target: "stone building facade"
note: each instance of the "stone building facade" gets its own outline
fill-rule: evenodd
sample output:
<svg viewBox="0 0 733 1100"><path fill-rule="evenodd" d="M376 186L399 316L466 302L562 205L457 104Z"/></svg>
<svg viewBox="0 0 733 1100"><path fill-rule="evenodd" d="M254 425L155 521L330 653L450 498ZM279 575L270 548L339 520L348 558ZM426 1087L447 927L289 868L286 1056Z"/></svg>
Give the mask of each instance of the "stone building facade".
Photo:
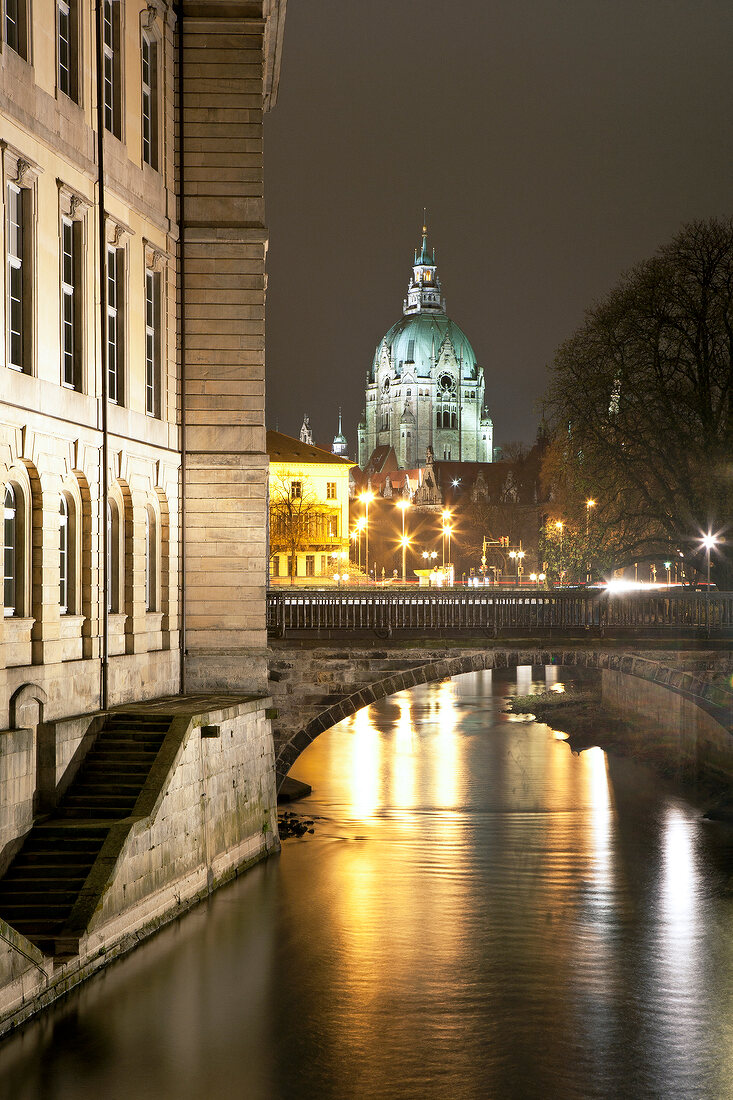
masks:
<svg viewBox="0 0 733 1100"><path fill-rule="evenodd" d="M185 690L266 691L267 459L264 418L264 330L266 231L263 192L263 115L276 97L285 0L187 0L19 1L3 8L0 48L0 161L3 252L0 301L5 337L0 346L0 489L4 496L4 613L0 622L0 730L6 761L19 749L8 787L0 846L29 826L14 813L13 800L32 811L32 799L14 799L23 784L33 787L40 757L28 731L118 704Z"/></svg>
<svg viewBox="0 0 733 1100"><path fill-rule="evenodd" d="M333 581L334 574L348 573L349 553L349 473L354 464L347 459L313 445L302 437L298 440L276 431L267 431L267 443L269 458L269 554L271 583L310 582L317 578Z"/></svg>
<svg viewBox="0 0 733 1100"><path fill-rule="evenodd" d="M493 423L484 406L485 385L483 368L478 365L472 346L459 326L448 317L434 255L427 245L427 226L423 226L421 250L415 252L413 270L401 319L390 328L377 347L367 378L364 415L358 430L358 465L364 470L377 448L393 448L400 470L424 466L429 447L436 461L491 462L493 447Z"/></svg>

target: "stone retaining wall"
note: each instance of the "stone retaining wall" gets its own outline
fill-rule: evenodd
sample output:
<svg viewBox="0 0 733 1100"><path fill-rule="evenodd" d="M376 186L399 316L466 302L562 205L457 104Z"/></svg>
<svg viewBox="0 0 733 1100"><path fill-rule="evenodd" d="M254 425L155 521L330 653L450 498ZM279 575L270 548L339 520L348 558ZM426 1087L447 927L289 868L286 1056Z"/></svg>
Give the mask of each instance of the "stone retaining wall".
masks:
<svg viewBox="0 0 733 1100"><path fill-rule="evenodd" d="M0 1036L22 1022L184 911L227 880L279 848L272 734L267 714L268 698L207 707L202 699L197 710L176 717L136 808L144 813L132 822L128 819L113 827L74 911L82 924L78 953L67 959L50 959L8 925L0 920ZM218 734L201 735L204 727L218 727Z"/></svg>

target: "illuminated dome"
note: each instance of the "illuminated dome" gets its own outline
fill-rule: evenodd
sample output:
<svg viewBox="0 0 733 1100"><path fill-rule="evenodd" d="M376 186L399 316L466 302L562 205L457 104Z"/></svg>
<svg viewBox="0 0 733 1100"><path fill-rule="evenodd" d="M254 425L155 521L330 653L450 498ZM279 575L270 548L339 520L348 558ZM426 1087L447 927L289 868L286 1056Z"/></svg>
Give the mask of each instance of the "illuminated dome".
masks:
<svg viewBox="0 0 733 1100"><path fill-rule="evenodd" d="M467 337L460 327L443 313L421 312L404 316L392 326L376 348L371 371L371 381L375 380L382 350L385 346L389 349L395 375L402 377L406 365L419 377L429 377L444 341L448 337L461 364L461 375L463 380L468 381L477 379L477 363L474 351Z"/></svg>
<svg viewBox="0 0 733 1100"><path fill-rule="evenodd" d="M359 464L363 469L379 447L385 454L393 450L400 468L419 468L430 457L455 462L489 462L492 458L493 424L484 406L484 370L477 362L473 347L460 327L448 317L433 250L427 248L427 227L423 225L421 250L415 250L412 274L403 304L403 315L388 331L377 347L367 377L364 415L359 427Z"/></svg>

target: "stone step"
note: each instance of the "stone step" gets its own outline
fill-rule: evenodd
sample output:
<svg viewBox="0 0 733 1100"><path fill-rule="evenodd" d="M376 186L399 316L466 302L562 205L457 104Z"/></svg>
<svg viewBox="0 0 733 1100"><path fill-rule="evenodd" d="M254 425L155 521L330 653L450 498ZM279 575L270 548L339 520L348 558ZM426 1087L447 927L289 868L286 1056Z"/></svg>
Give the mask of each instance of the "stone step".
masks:
<svg viewBox="0 0 733 1100"><path fill-rule="evenodd" d="M68 855L79 855L98 850L106 839L108 828L99 826L92 835L78 835L78 830L67 828L56 828L49 836L32 835L16 858L24 854L32 854L44 855L50 852L60 851Z"/></svg>
<svg viewBox="0 0 733 1100"><path fill-rule="evenodd" d="M13 875L44 878L59 875L67 875L71 877L86 877L99 851L89 854L82 859L73 860L65 853L59 852L36 859L27 859L21 862L13 862Z"/></svg>
<svg viewBox="0 0 733 1100"><path fill-rule="evenodd" d="M137 778L117 775L111 776L106 774L98 778L84 774L80 778L78 782L74 784L74 789L68 797L74 797L82 794L95 793L102 795L119 794L125 797L133 793L139 794L147 774Z"/></svg>
<svg viewBox="0 0 733 1100"><path fill-rule="evenodd" d="M65 920L68 916L79 893L74 892L71 903L57 900L41 902L37 904L29 904L15 900L0 902L0 916L15 928L20 929L19 922L28 920L61 921Z"/></svg>
<svg viewBox="0 0 733 1100"><path fill-rule="evenodd" d="M126 750L147 751L145 752L158 751L163 742L164 737L156 737L146 734L137 734L130 732L122 732L118 735L100 737L90 751L97 749L108 749L114 747L120 747Z"/></svg>
<svg viewBox="0 0 733 1100"><path fill-rule="evenodd" d="M73 946L65 937L64 926L108 835L112 823L130 815L146 782L170 726L169 717L117 714L108 718L53 816L34 826L0 883L0 915L45 951L67 955Z"/></svg>
<svg viewBox="0 0 733 1100"><path fill-rule="evenodd" d="M73 879L46 879L41 885L39 880L25 880L21 879L8 882L5 887L0 893L0 909L8 902L14 903L23 900L29 904L42 905L49 899L54 903L64 899L61 895L77 896L87 877L77 877Z"/></svg>
<svg viewBox="0 0 733 1100"><path fill-rule="evenodd" d="M169 728L171 720L169 716L120 713L109 715L105 723L105 728L110 729L115 728L120 725L125 725L143 728L154 728L164 730Z"/></svg>

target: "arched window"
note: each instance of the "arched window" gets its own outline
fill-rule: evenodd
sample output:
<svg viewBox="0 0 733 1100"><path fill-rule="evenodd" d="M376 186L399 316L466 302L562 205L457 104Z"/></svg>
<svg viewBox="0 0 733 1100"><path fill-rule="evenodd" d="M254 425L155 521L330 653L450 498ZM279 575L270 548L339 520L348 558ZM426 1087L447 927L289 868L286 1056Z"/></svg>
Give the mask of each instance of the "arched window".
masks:
<svg viewBox="0 0 733 1100"><path fill-rule="evenodd" d="M7 485L5 490L4 503L4 612L5 616L15 616L18 612L17 602L18 582L18 534L19 530L18 519L18 512L15 492L12 486Z"/></svg>
<svg viewBox="0 0 733 1100"><path fill-rule="evenodd" d="M70 590L69 577L70 538L69 507L66 496L62 493L60 498L59 515L59 568L60 590L60 614L66 614L69 610L69 594Z"/></svg>
<svg viewBox="0 0 733 1100"><path fill-rule="evenodd" d="M147 505L145 512L145 605L147 612L156 610L157 588L157 541L156 518L154 510L151 505Z"/></svg>

